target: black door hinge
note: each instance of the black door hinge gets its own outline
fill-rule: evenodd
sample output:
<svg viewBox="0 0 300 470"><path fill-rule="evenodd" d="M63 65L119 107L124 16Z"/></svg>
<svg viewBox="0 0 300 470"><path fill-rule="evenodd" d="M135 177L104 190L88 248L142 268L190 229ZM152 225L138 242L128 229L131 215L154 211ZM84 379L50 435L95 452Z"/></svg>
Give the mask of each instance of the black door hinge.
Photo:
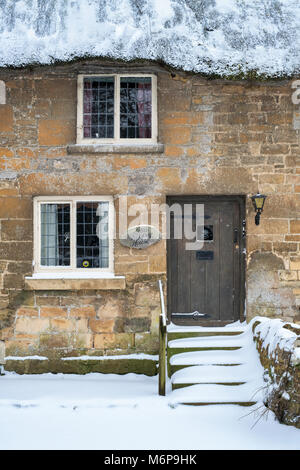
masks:
<svg viewBox="0 0 300 470"><path fill-rule="evenodd" d="M246 222L245 218L242 222L242 238L245 238L246 236Z"/></svg>

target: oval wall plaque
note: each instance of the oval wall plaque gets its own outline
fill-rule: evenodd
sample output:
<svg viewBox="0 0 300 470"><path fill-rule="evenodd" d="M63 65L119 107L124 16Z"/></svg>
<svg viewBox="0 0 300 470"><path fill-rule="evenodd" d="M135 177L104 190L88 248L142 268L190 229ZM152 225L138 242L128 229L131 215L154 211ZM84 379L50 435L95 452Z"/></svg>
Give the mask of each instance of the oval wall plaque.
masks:
<svg viewBox="0 0 300 470"><path fill-rule="evenodd" d="M159 231L156 227L148 225L140 225L138 226L130 227L125 235L120 237L120 243L125 246L137 249L144 249L156 243L161 239L161 235Z"/></svg>

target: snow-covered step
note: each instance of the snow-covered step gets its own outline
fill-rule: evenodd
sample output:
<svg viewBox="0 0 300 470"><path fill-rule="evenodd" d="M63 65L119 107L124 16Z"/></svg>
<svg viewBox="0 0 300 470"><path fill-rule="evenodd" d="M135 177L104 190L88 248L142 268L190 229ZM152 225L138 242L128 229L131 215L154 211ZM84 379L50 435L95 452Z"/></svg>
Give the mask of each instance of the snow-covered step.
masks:
<svg viewBox="0 0 300 470"><path fill-rule="evenodd" d="M196 405L215 404L228 404L251 405L262 399L261 395L264 384L260 365L251 330L243 325L238 323L227 327L179 327L175 325L170 326L168 332L168 372L171 379L172 391L170 397L172 403L192 404Z"/></svg>
<svg viewBox="0 0 300 470"><path fill-rule="evenodd" d="M172 387L174 388L187 385L188 384L198 384L202 383L211 384L239 384L247 382L247 381L256 379L256 370L250 369L247 365L243 364L242 365L230 366L192 366L181 369L174 373L171 378Z"/></svg>
<svg viewBox="0 0 300 470"><path fill-rule="evenodd" d="M245 359L239 350L210 350L206 351L201 351L185 352L175 355L170 358L170 364L173 365L225 365L240 364L246 361Z"/></svg>
<svg viewBox="0 0 300 470"><path fill-rule="evenodd" d="M207 331L216 332L220 332L224 334L224 332L235 332L244 331L247 329L247 325L244 323L236 322L220 327L216 327L194 326L185 326L177 325L173 323L170 323L167 328L168 332L203 332Z"/></svg>
<svg viewBox="0 0 300 470"><path fill-rule="evenodd" d="M231 336L229 337L240 335L245 331L245 326L238 323L238 326L230 327L212 327L190 326L181 326L175 325L171 323L168 327L168 339L175 340L181 338L190 338L195 337L199 338L202 337Z"/></svg>
<svg viewBox="0 0 300 470"><path fill-rule="evenodd" d="M226 350L236 350L242 348L245 344L245 340L242 335L234 337L226 336L197 337L176 339L168 342L168 355L169 361L172 356L183 353L208 351L219 350L225 351Z"/></svg>
<svg viewBox="0 0 300 470"><path fill-rule="evenodd" d="M170 403L173 404L179 403L184 404L202 405L207 404L227 404L252 405L261 400L262 398L262 393L260 389L260 384L255 381L241 385L233 386L206 384L199 384L188 387L175 390L170 394Z"/></svg>
<svg viewBox="0 0 300 470"><path fill-rule="evenodd" d="M168 374L170 378L174 373L183 368L189 366L200 365L208 365L212 366L217 365L223 366L236 365L244 364L245 360L240 354L236 354L241 350L209 350L186 352L181 353L171 356L169 348L168 350Z"/></svg>
<svg viewBox="0 0 300 470"><path fill-rule="evenodd" d="M185 326L177 325L171 322L167 327L168 334L171 333L211 333L215 334L220 333L224 335L229 333L238 334L246 330L247 325L238 322L227 325L228 326L216 327L190 326Z"/></svg>
<svg viewBox="0 0 300 470"><path fill-rule="evenodd" d="M194 337L172 340L168 342L168 347L174 349L185 348L183 349L198 348L239 348L245 345L245 341L247 341L243 334L235 336L222 336L224 335L216 336Z"/></svg>

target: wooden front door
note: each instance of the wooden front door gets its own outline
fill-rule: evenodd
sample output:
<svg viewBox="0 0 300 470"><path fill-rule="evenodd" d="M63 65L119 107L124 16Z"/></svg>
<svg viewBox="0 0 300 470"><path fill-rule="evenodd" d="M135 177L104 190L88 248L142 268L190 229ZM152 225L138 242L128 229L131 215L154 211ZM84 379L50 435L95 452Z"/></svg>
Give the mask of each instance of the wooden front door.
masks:
<svg viewBox="0 0 300 470"><path fill-rule="evenodd" d="M168 205L179 204L182 208L182 215L173 215L171 210L170 225L170 237L167 244L168 260L168 314L170 319L172 313L183 314L196 312L195 315L177 315L172 317L172 321L178 324L195 325L222 325L243 319L244 309L244 251L244 198L240 196L195 196L177 197L173 196L167 198ZM192 204L191 216L193 231L199 234L199 228L203 236L197 238L204 238L204 246L199 250L186 250L187 240L183 234L182 239L176 239L174 233L174 225L176 220L183 224L184 204ZM196 228L196 204L204 204L204 226Z"/></svg>

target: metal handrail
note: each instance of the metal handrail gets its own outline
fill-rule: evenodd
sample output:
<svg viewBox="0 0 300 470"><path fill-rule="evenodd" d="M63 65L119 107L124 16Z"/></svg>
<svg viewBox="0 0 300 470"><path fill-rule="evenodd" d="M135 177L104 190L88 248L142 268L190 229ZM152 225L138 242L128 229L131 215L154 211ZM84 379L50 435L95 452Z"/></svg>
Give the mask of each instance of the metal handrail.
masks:
<svg viewBox="0 0 300 470"><path fill-rule="evenodd" d="M165 396L166 392L166 363L167 329L167 322L166 315L164 298L162 281L160 279L158 282L159 286L161 307L161 312L159 318L159 395Z"/></svg>

